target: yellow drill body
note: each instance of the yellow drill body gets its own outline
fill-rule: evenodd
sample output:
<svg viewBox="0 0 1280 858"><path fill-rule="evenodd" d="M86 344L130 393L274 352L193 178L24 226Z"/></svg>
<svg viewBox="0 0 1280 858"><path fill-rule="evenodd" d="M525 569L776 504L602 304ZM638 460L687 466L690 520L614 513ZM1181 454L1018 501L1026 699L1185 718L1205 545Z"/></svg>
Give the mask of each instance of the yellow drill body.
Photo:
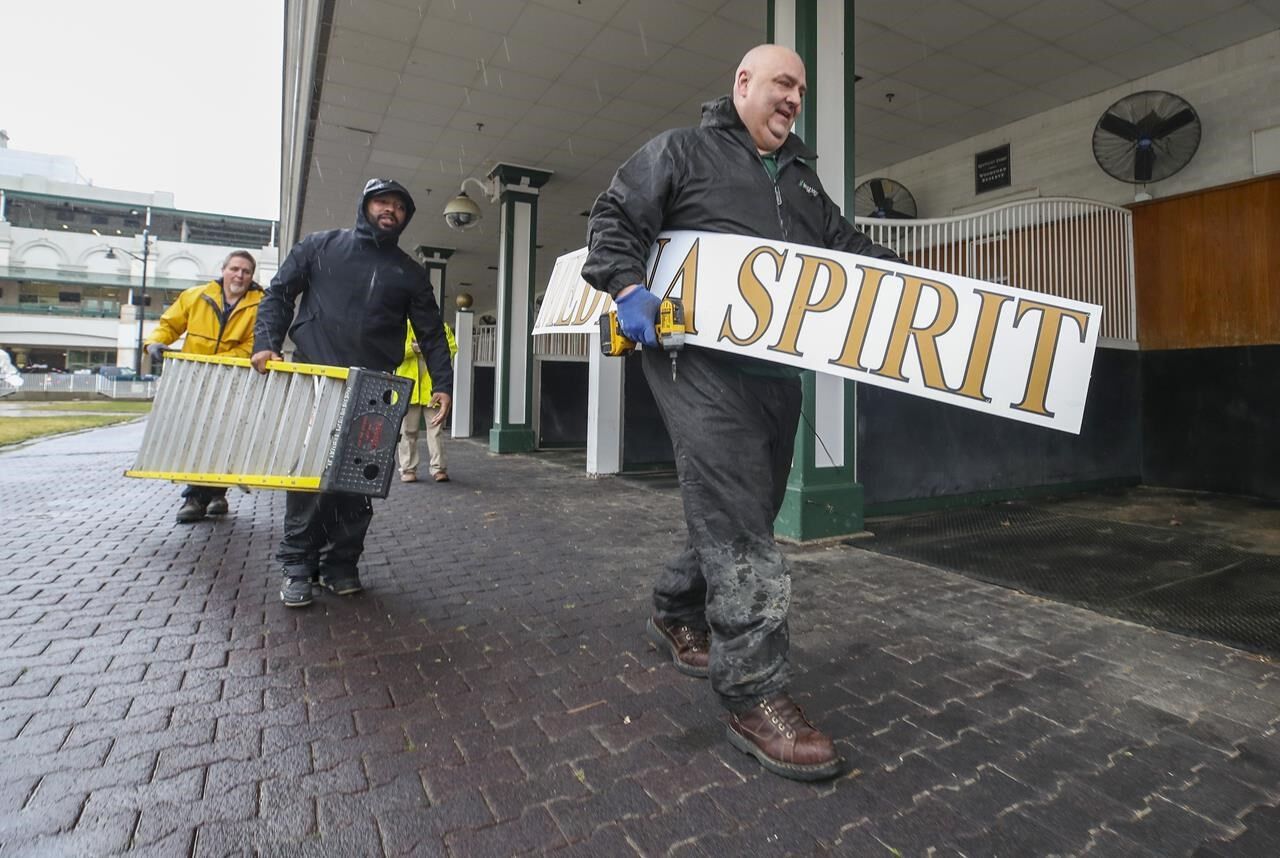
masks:
<svg viewBox="0 0 1280 858"><path fill-rule="evenodd" d="M674 364L676 353L684 346L686 331L683 303L678 299L667 297L660 302L655 326L657 337L663 349L670 353ZM601 351L605 356L622 356L636 349L636 343L623 335L617 317L617 312L612 310L600 316Z"/></svg>

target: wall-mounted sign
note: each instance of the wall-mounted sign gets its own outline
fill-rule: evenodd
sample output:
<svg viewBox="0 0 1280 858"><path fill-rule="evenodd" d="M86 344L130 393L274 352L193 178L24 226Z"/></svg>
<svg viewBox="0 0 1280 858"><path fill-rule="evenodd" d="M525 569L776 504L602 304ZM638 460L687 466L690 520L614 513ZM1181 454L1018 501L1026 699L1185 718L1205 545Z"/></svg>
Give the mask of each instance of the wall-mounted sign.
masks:
<svg viewBox="0 0 1280 858"><path fill-rule="evenodd" d="M1003 145L975 154L975 194L1011 186L1010 151L1010 144Z"/></svg>
<svg viewBox="0 0 1280 858"><path fill-rule="evenodd" d="M1100 306L951 274L829 250L751 237L683 231L661 233L649 254L647 285L654 293L682 298L688 334L685 343L821 372L1006 418L1079 434L1102 312ZM586 247L558 259L533 331L534 335L598 332L598 316L613 305L606 294L593 289L580 278Z"/></svg>

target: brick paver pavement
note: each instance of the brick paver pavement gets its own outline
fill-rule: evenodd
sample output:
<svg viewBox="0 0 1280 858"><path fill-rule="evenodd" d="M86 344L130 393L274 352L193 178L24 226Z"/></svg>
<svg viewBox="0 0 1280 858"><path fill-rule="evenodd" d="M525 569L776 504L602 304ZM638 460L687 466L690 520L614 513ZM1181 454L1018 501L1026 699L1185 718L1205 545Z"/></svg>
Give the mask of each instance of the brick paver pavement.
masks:
<svg viewBox="0 0 1280 858"><path fill-rule="evenodd" d="M269 565L284 505L278 493L233 494L228 519L175 526L176 487L121 478L141 431L130 424L0 454L0 855L512 855L526 852L591 856L949 855L1280 856L1280 670L1277 663L1216 645L1162 633L844 546L788 549L794 565L793 648L800 669L796 696L837 739L852 769L835 782L809 786L772 777L723 741L718 709L704 682L681 676L647 646L642 635L651 572L683 539L677 494L619 480L594 480L531 456L494 457L472 442L450 442L452 483L396 484L388 501L378 501L363 569L368 592L346 600L323 595L310 610L283 609Z"/></svg>

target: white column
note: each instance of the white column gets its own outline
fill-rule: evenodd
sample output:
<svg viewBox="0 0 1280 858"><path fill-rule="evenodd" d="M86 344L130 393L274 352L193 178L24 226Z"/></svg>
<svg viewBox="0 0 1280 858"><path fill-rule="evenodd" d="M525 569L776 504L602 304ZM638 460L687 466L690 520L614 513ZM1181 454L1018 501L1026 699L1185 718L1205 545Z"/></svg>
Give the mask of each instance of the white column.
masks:
<svg viewBox="0 0 1280 858"><path fill-rule="evenodd" d="M474 315L470 309L461 309L456 312L454 330L458 348L454 364L454 387L453 392L451 434L455 438L470 437L472 433L473 411L474 350L473 346L474 328Z"/></svg>
<svg viewBox="0 0 1280 858"><path fill-rule="evenodd" d="M531 375L532 356L530 316L534 284L531 257L533 244L534 204L519 199L503 203L511 208L510 224L504 209L499 238L499 272L510 271L510 299L499 315L500 326L497 346L495 384L495 417L502 415L501 424L530 425Z"/></svg>
<svg viewBox="0 0 1280 858"><path fill-rule="evenodd" d="M850 443L846 439L846 412L845 381L840 377L823 373L815 375L814 429L820 442L814 451L816 468L841 467L845 464L845 452Z"/></svg>
<svg viewBox="0 0 1280 858"><path fill-rule="evenodd" d="M533 355L531 329L536 253L538 191L551 177L551 172L517 165L499 163L490 172L488 177L498 185L500 204L497 355L495 374L494 424L489 433L491 451L497 453L520 453L536 449L532 415L536 405L532 398Z"/></svg>
<svg viewBox="0 0 1280 858"><path fill-rule="evenodd" d="M590 334L589 353L587 450L586 470L591 476L621 473L622 465L623 420L624 408L623 397L625 358L609 357L602 354L599 328L594 328Z"/></svg>
<svg viewBox="0 0 1280 858"><path fill-rule="evenodd" d="M814 148L821 155L814 164L820 179L831 197L837 201L843 200L846 169L852 169L845 162L846 147L844 122L845 98L845 10L841 4L817 3L817 69L809 69L809 74L816 82L816 103L806 106L822 118L818 123ZM846 463L846 450L856 456L854 439L846 438L846 383L836 376L820 374L815 378L814 423L818 438L823 442L814 450L816 467L843 467ZM852 221L852 213L846 210L845 214Z"/></svg>

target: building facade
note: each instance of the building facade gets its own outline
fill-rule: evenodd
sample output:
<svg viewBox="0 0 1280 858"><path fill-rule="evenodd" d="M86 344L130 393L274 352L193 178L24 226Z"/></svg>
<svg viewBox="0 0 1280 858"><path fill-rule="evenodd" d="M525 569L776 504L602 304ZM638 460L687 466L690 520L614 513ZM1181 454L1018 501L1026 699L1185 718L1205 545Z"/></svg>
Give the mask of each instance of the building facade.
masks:
<svg viewBox="0 0 1280 858"><path fill-rule="evenodd" d="M226 254L235 249L249 250L257 260L257 281L266 286L278 266L275 221L189 211L175 208L172 194L132 192L95 187L83 181L70 158L0 148L0 346L10 352L16 366L41 371L74 371L103 365L136 366L139 342L138 309L143 308L143 336L150 332L163 309L184 289L218 277Z"/></svg>

